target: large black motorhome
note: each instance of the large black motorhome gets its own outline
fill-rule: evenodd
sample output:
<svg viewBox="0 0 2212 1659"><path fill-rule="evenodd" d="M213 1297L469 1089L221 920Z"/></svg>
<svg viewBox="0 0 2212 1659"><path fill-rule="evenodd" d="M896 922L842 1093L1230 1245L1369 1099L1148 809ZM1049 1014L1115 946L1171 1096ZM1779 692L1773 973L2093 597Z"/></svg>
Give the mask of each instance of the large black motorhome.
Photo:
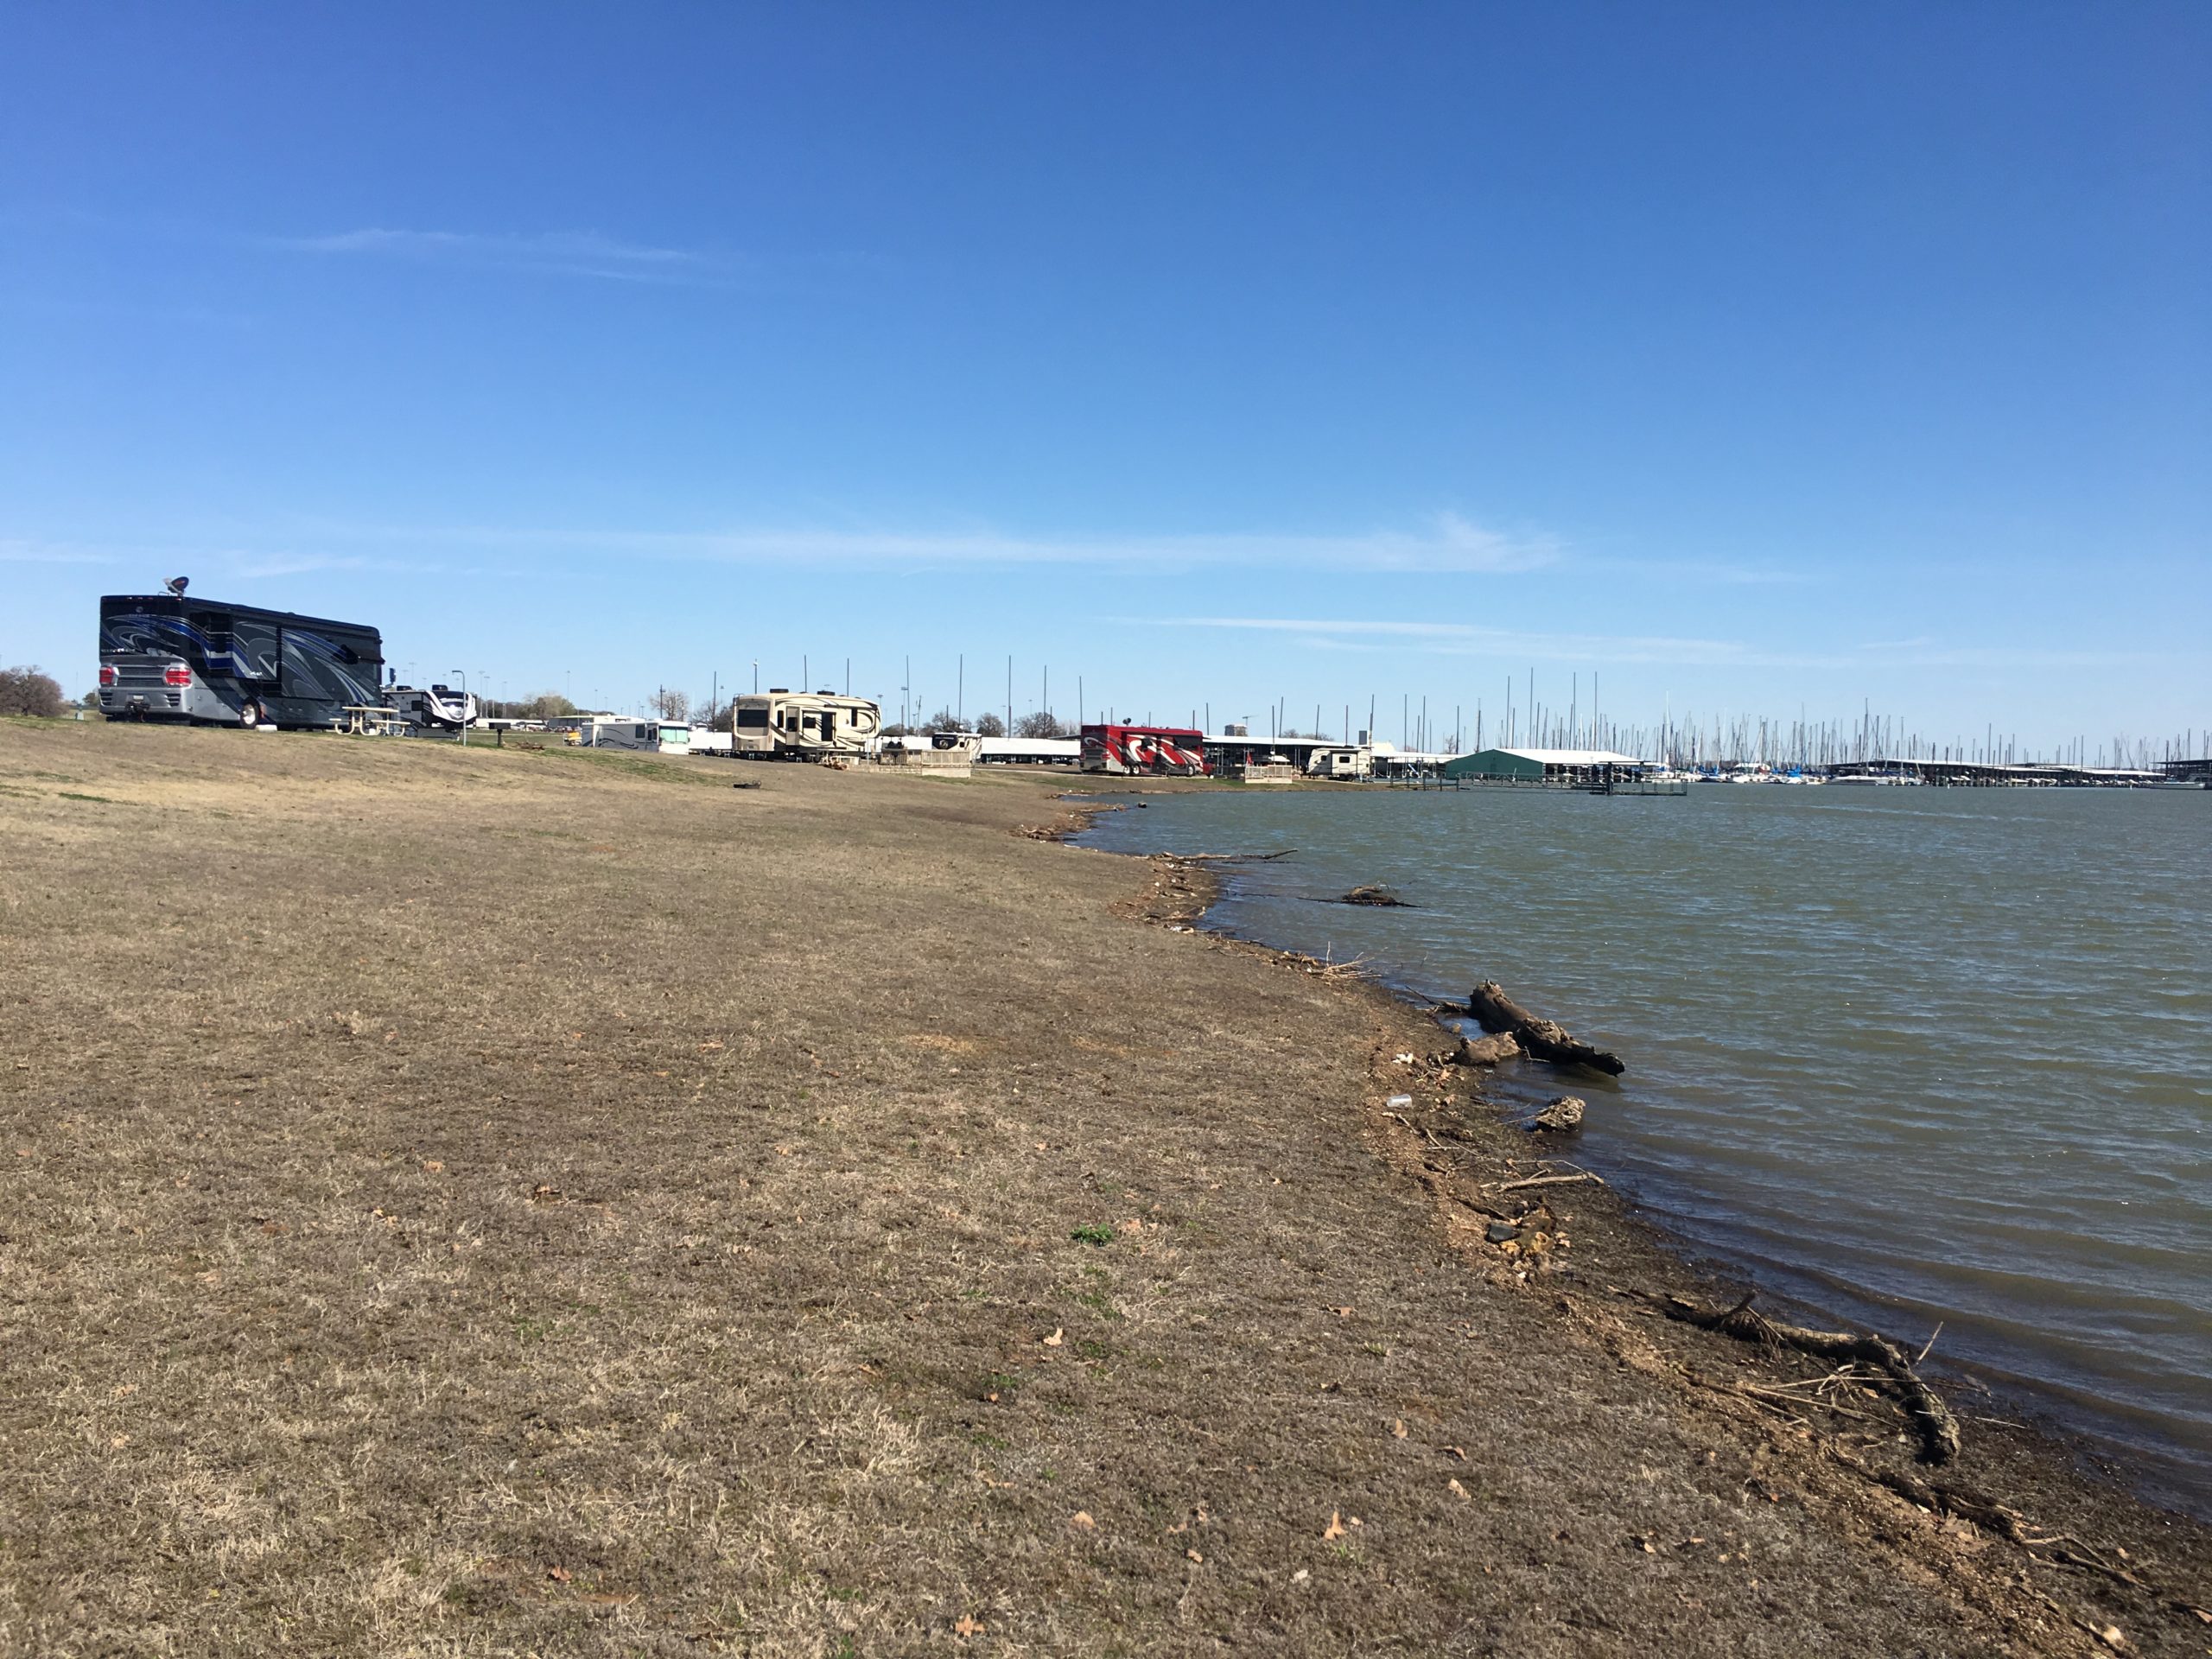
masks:
<svg viewBox="0 0 2212 1659"><path fill-rule="evenodd" d="M100 601L99 696L102 711L110 718L141 717L202 723L327 728L344 723L346 706L377 705L384 674L380 633L374 627L196 598L175 591L160 595L104 596Z"/></svg>

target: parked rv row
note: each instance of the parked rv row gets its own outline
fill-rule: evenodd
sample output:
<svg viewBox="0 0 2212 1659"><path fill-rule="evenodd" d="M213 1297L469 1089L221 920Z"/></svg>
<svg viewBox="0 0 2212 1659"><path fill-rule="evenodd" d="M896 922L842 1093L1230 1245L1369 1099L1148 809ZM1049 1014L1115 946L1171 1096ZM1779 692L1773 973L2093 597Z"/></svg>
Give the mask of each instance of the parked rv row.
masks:
<svg viewBox="0 0 2212 1659"><path fill-rule="evenodd" d="M1948 762L1872 760L1780 774L1764 769L1684 775L1629 755L1595 750L1496 748L1469 754L1402 752L1361 730L1355 743L1316 737L1252 737L1236 724L1215 735L1192 728L1105 721L1083 725L1079 738L985 737L957 732L887 736L880 705L866 698L782 688L734 697L728 730L637 716L592 714L538 722L486 721L467 688L400 686L385 661L379 630L369 626L187 596L188 581L175 577L160 595L110 595L100 600L99 703L106 716L262 728L465 733L474 727L540 727L579 747L761 759L918 760L915 751L958 751L961 764L1072 766L1092 773L1357 780L1414 778L1569 785L1726 777L1727 780L1887 785L1948 783L2212 788L2212 768L2186 761L2157 772L2056 766L1985 766Z"/></svg>

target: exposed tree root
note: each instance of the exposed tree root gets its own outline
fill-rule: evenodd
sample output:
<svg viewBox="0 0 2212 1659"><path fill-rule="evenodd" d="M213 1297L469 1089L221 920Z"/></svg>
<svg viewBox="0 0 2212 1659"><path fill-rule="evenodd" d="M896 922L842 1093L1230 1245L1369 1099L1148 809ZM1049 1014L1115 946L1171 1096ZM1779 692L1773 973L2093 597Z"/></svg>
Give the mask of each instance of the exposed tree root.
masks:
<svg viewBox="0 0 2212 1659"><path fill-rule="evenodd" d="M1922 1460L1939 1465L1955 1459L1960 1448L1960 1427L1954 1414L1916 1372L1911 1357L1897 1344L1870 1333L1823 1332L1770 1320L1751 1308L1750 1295L1729 1309L1707 1308L1679 1297L1667 1296L1661 1304L1669 1317L1764 1345L1786 1346L1822 1358L1864 1365L1881 1376L1892 1387L1920 1433Z"/></svg>
<svg viewBox="0 0 2212 1659"><path fill-rule="evenodd" d="M1950 1481L1928 1481L1910 1471L1872 1464L1833 1440L1824 1444L1829 1457L1853 1471L1933 1512L1957 1517L2012 1543L2042 1560L2104 1578L2150 1595L2168 1609L2190 1614L2212 1625L2212 1611L2147 1580L2133 1568L2118 1563L2108 1553L2070 1534L2043 1532L2031 1526L2019 1512L1978 1491ZM2101 1636L2096 1625L2084 1625Z"/></svg>

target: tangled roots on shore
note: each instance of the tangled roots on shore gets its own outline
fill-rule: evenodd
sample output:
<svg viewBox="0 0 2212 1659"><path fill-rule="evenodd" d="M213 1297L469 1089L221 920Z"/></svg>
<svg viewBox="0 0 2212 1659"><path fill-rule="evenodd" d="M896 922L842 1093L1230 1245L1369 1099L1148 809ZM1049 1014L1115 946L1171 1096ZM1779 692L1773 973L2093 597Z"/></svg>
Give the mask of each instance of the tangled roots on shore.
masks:
<svg viewBox="0 0 2212 1659"><path fill-rule="evenodd" d="M1726 1310L1707 1307L1670 1295L1662 1304L1669 1317L1761 1345L1788 1347L1820 1358L1863 1366L1885 1378L1913 1421L1920 1436L1922 1461L1940 1466L1958 1457L1961 1433L1955 1414L1917 1374L1914 1361L1901 1346L1872 1333L1825 1332L1771 1320L1751 1307L1751 1295Z"/></svg>

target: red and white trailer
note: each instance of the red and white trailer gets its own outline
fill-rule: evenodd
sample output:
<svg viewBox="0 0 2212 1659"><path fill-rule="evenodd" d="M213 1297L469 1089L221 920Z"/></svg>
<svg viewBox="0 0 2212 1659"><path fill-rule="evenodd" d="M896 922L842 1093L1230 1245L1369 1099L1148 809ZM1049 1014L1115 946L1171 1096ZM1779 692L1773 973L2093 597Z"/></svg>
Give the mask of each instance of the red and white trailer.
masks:
<svg viewBox="0 0 2212 1659"><path fill-rule="evenodd" d="M1122 774L1206 775L1209 772L1204 747L1204 734L1196 729L1117 724L1086 724L1081 728L1081 768L1084 772Z"/></svg>

